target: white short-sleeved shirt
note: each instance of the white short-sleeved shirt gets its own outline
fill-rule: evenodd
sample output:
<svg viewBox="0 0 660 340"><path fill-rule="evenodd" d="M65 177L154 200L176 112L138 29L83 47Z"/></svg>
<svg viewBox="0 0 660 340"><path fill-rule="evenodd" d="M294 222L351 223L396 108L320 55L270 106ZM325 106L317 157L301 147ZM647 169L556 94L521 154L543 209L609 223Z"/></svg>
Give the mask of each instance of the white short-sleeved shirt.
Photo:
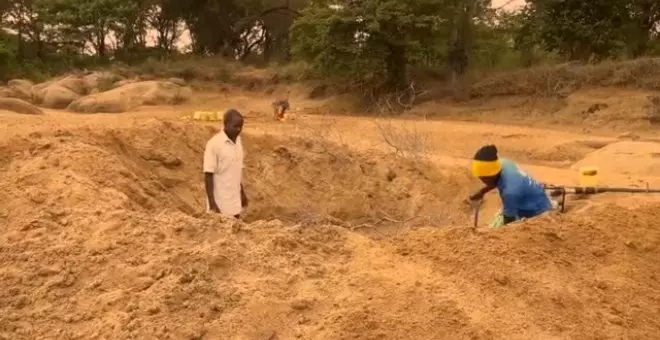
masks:
<svg viewBox="0 0 660 340"><path fill-rule="evenodd" d="M203 167L205 173L213 173L214 185L214 195L215 201L222 214L230 216L234 216L240 214L242 210L241 197L241 188L244 153L241 137L237 138L236 143L232 142L222 130L209 140L206 145L204 154ZM207 200L207 210L209 210L209 205Z"/></svg>

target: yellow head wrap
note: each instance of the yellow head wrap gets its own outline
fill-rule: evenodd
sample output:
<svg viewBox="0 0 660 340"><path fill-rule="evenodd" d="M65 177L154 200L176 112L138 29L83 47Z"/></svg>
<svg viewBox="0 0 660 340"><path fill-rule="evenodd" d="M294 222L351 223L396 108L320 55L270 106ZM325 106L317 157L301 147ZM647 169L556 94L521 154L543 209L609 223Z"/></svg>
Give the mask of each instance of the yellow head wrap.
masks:
<svg viewBox="0 0 660 340"><path fill-rule="evenodd" d="M472 164L472 172L475 177L489 177L494 176L500 173L502 168L500 160L488 161L474 160Z"/></svg>

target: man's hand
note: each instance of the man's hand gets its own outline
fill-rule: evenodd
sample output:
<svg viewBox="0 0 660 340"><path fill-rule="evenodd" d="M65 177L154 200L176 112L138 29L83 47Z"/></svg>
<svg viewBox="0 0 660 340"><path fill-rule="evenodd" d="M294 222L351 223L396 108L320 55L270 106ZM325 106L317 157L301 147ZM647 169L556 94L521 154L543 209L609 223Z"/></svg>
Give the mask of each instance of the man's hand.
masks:
<svg viewBox="0 0 660 340"><path fill-rule="evenodd" d="M482 201L485 195L492 190L496 188L495 186L486 186L470 196L469 195L468 201L475 202L477 202Z"/></svg>
<svg viewBox="0 0 660 340"><path fill-rule="evenodd" d="M483 200L484 195L481 190L469 196L468 199L471 202L475 202Z"/></svg>
<svg viewBox="0 0 660 340"><path fill-rule="evenodd" d="M243 191L241 191L241 204L243 208L246 208L248 206L249 202L247 197Z"/></svg>
<svg viewBox="0 0 660 340"><path fill-rule="evenodd" d="M242 183L241 186L240 190L241 200L241 204L242 208L246 208L248 205L248 201L247 194L246 196Z"/></svg>

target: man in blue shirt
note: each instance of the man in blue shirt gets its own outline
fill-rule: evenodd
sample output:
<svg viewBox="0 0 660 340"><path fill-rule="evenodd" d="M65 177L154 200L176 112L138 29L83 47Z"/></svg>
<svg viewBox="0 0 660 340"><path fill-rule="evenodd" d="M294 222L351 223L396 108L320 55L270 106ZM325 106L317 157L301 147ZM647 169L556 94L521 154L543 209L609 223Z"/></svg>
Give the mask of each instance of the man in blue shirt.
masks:
<svg viewBox="0 0 660 340"><path fill-rule="evenodd" d="M552 201L545 191L543 185L524 172L516 163L507 159L499 159L497 148L493 145L488 145L479 149L475 154L472 167L473 175L481 180L486 186L470 197L470 201L481 201L485 194L496 188L498 189L503 205L500 221L496 221L494 227L504 225L520 219L535 217L553 209Z"/></svg>

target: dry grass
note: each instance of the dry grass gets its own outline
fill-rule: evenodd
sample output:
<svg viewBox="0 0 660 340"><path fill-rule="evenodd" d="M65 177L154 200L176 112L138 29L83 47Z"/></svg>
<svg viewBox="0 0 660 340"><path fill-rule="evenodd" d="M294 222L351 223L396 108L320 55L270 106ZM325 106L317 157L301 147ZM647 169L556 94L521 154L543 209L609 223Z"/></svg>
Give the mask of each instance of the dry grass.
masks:
<svg viewBox="0 0 660 340"><path fill-rule="evenodd" d="M232 70L236 70L245 67L237 62L218 57L190 57L185 59L175 60L150 60L139 65L121 69L118 73L143 76L150 76L158 78L165 78L174 77L181 78L187 81L197 80L200 81L220 81L227 82L232 80L233 76Z"/></svg>
<svg viewBox="0 0 660 340"><path fill-rule="evenodd" d="M187 81L226 83L231 83L248 86L256 81L268 85L273 85L283 82L294 82L306 80L312 78L312 70L310 66L304 63L295 62L284 65L275 64L264 67L256 67L233 60L220 57L196 57L190 56L184 58L169 60L151 60L135 66L127 67L117 66L114 71L127 77L140 76L150 78L168 78L172 77L181 78Z"/></svg>
<svg viewBox="0 0 660 340"><path fill-rule="evenodd" d="M634 60L614 62L606 62L589 65L570 63L553 66L547 66L496 74L485 77L467 86L467 94L472 98L498 96L524 95L550 97L555 96L564 97L577 90L590 87L627 87L651 90L660 90L660 58L647 58Z"/></svg>

